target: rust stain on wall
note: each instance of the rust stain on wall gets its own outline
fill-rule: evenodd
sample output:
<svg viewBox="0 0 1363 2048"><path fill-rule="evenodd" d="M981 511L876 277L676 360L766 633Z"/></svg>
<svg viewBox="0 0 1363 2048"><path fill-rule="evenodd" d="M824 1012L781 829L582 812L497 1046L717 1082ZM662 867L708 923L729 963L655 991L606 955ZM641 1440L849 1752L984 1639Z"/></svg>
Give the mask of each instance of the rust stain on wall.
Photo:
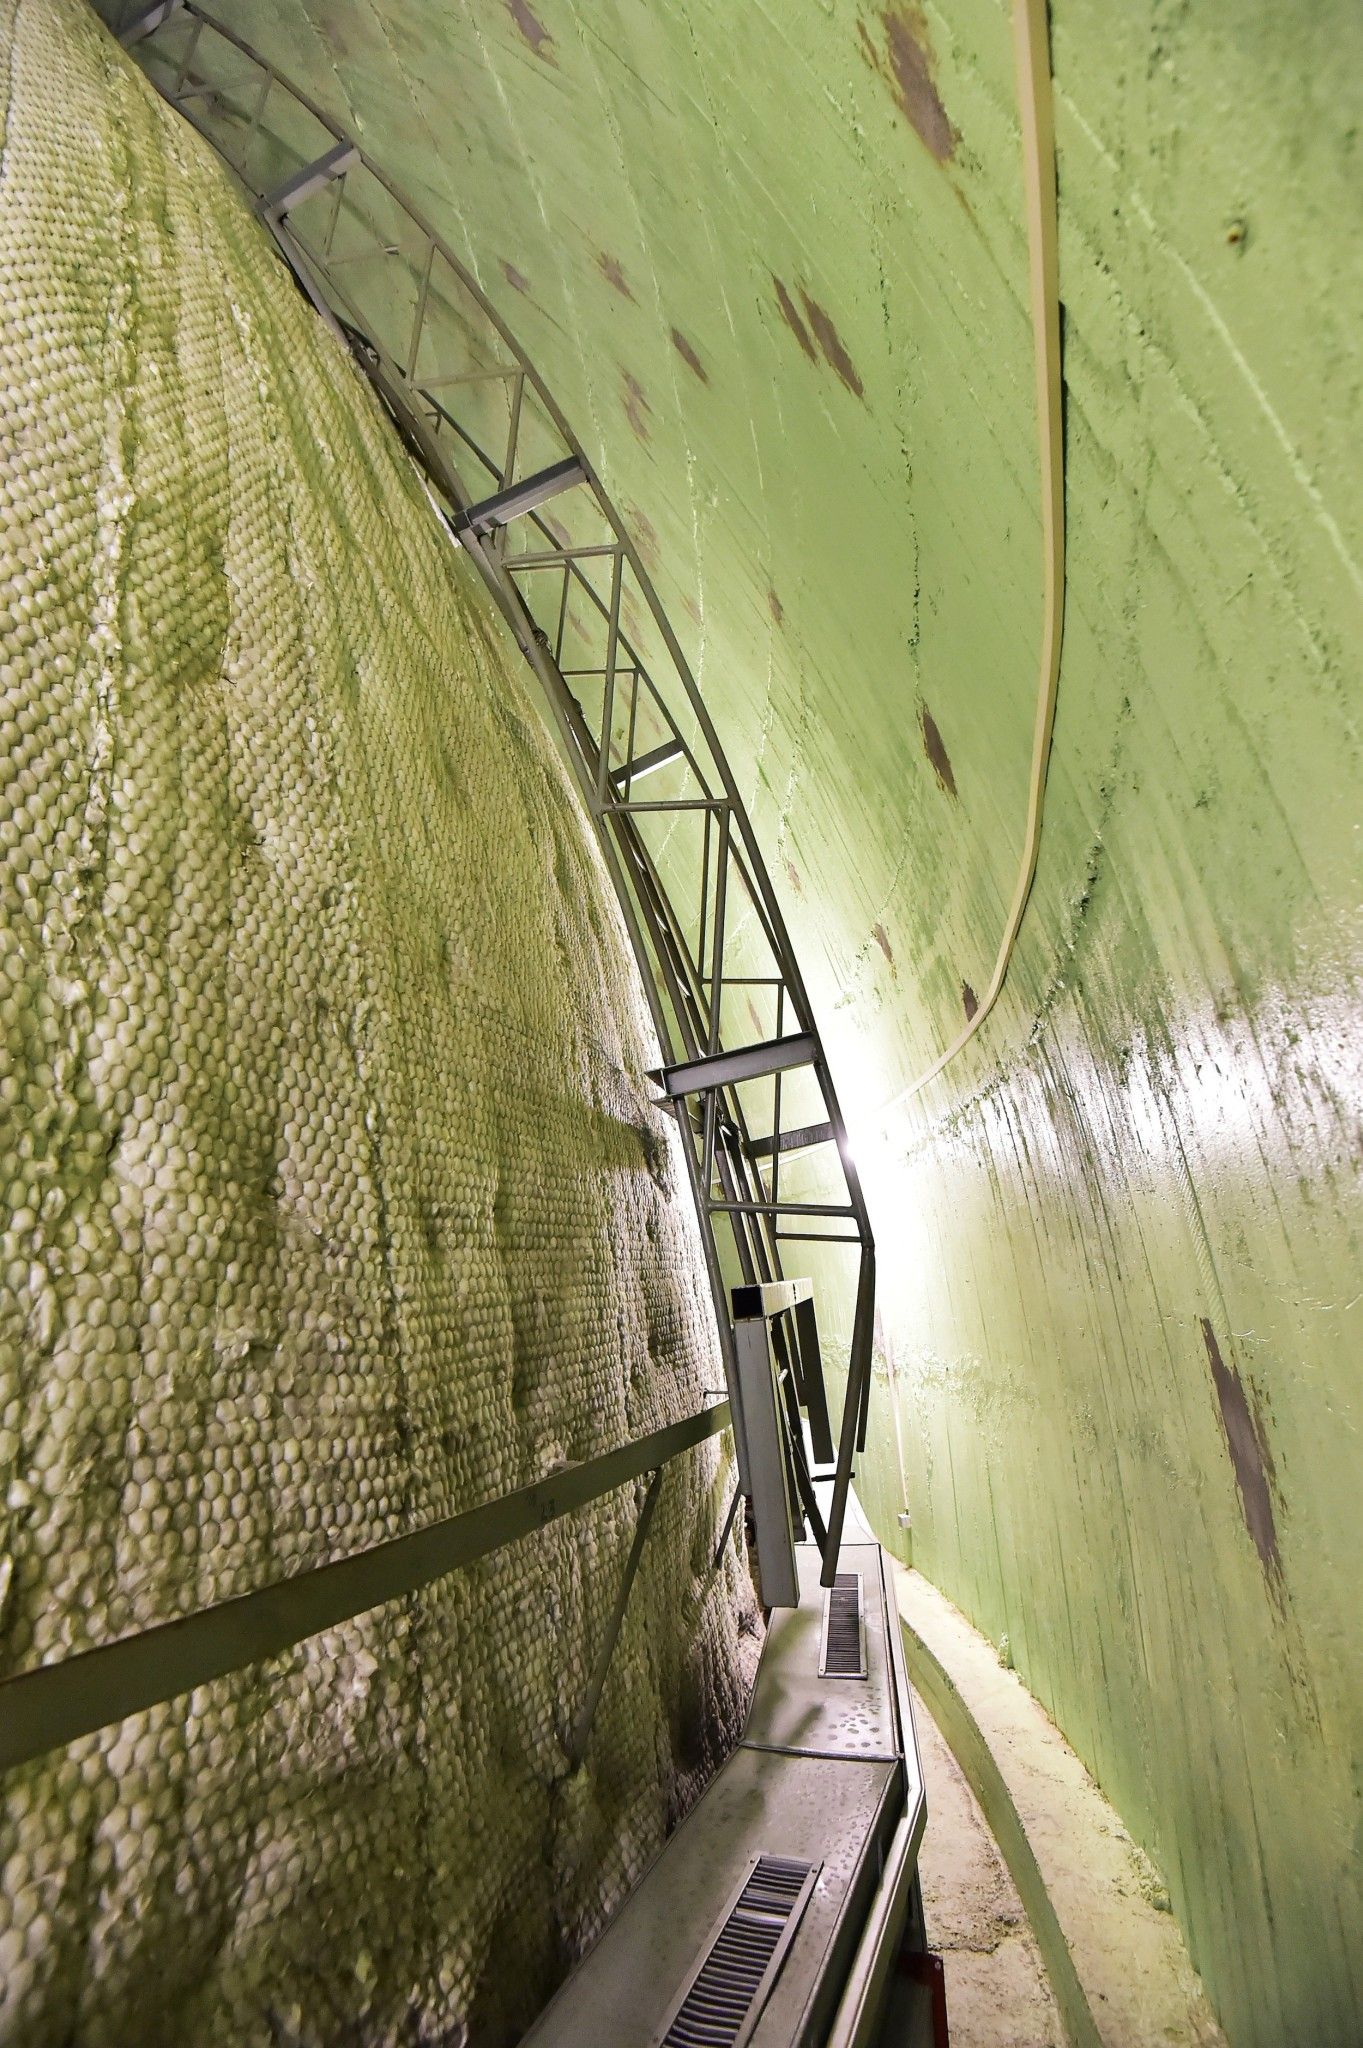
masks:
<svg viewBox="0 0 1363 2048"><path fill-rule="evenodd" d="M778 627L782 625L784 620L784 608L779 596L774 587L769 586L766 594L768 608L773 621Z"/></svg>
<svg viewBox="0 0 1363 2048"><path fill-rule="evenodd" d="M792 888L797 896L803 897L803 886L800 874L792 860L788 859L785 862L785 872Z"/></svg>
<svg viewBox="0 0 1363 2048"><path fill-rule="evenodd" d="M959 136L948 116L934 81L935 64L922 11L916 4L883 8L880 19L885 48L879 48L863 20L857 23L864 58L887 83L901 112L936 160L944 164L953 155Z"/></svg>
<svg viewBox="0 0 1363 2048"><path fill-rule="evenodd" d="M939 729L926 705L920 702L919 715L924 751L944 792L956 799L958 793L952 766Z"/></svg>
<svg viewBox="0 0 1363 2048"><path fill-rule="evenodd" d="M814 343L784 283L780 278L773 276L777 300L783 317L810 361L817 363L818 353Z"/></svg>
<svg viewBox="0 0 1363 2048"><path fill-rule="evenodd" d="M1219 1406L1220 1416L1240 1497L1244 1520L1265 1571L1276 1579L1281 1568L1270 1482L1273 1475L1272 1457L1258 1417L1251 1410L1244 1386L1234 1367L1225 1365L1211 1321L1202 1317L1201 1330Z"/></svg>
<svg viewBox="0 0 1363 2048"><path fill-rule="evenodd" d="M824 355L848 389L860 398L865 394L862 381L842 340L829 314L802 289L801 295L808 324Z"/></svg>
<svg viewBox="0 0 1363 2048"><path fill-rule="evenodd" d="M539 20L526 0L506 0L507 9L512 19L525 41L536 55L548 58L548 52L554 44L554 38Z"/></svg>
<svg viewBox="0 0 1363 2048"><path fill-rule="evenodd" d="M630 427L638 439L645 442L649 439L648 419L651 414L651 407L642 386L629 372L621 372L624 391L623 405Z"/></svg>
<svg viewBox="0 0 1363 2048"><path fill-rule="evenodd" d="M709 383L708 374L694 347L682 332L674 326L671 330L671 340L674 347L687 365L702 383Z"/></svg>
<svg viewBox="0 0 1363 2048"><path fill-rule="evenodd" d="M887 962L892 969L896 966L891 945L883 923L878 921L872 928L872 936Z"/></svg>
<svg viewBox="0 0 1363 2048"><path fill-rule="evenodd" d="M703 615L700 605L692 595L688 594L683 597L683 605L688 615L699 628L703 625Z"/></svg>
<svg viewBox="0 0 1363 2048"><path fill-rule="evenodd" d="M639 555L650 570L657 569L661 556L660 542L656 530L648 516L636 506L626 500L621 503L627 516L630 534Z"/></svg>
<svg viewBox="0 0 1363 2048"><path fill-rule="evenodd" d="M602 251L597 254L597 264L602 274L615 291L634 304L634 295L618 259L607 252Z"/></svg>

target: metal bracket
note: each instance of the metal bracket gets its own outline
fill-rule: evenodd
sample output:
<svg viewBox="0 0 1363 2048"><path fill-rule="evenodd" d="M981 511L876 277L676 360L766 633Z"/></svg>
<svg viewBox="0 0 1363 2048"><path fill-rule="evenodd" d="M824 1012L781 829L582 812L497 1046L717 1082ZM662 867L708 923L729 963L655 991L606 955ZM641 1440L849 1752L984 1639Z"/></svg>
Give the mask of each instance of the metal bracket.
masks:
<svg viewBox="0 0 1363 2048"><path fill-rule="evenodd" d="M737 1320L734 1329L737 1376L748 1455L750 1491L763 1605L770 1607L798 1607L799 1588L794 1551L795 1533L788 1478L788 1460L767 1319L759 1315Z"/></svg>
<svg viewBox="0 0 1363 2048"><path fill-rule="evenodd" d="M647 752L626 762L623 766L613 771L612 780L618 785L632 785L673 762L684 757L684 750L679 740L670 740Z"/></svg>
<svg viewBox="0 0 1363 2048"><path fill-rule="evenodd" d="M817 1124L795 1128L776 1134L751 1138L747 1145L748 1156L753 1159L781 1156L813 1148L833 1140L835 1135L831 1122L825 1121Z"/></svg>
<svg viewBox="0 0 1363 2048"><path fill-rule="evenodd" d="M456 533L468 530L484 536L533 510L541 504L585 481L586 473L580 458L574 455L516 484L511 485L472 505L454 521Z"/></svg>
<svg viewBox="0 0 1363 2048"><path fill-rule="evenodd" d="M639 1514L626 1566L598 1656L591 1675L586 1696L568 1741L567 1752L570 1765L575 1771L584 1759L591 1728L607 1676L645 1544L660 1490L662 1466L653 1471Z"/></svg>
<svg viewBox="0 0 1363 2048"><path fill-rule="evenodd" d="M341 141L307 165L261 200L261 211L269 222L280 222L295 208L361 161L360 150L353 143Z"/></svg>
<svg viewBox="0 0 1363 2048"><path fill-rule="evenodd" d="M812 1034L801 1033L652 1070L650 1076L662 1086L667 1096L674 1099L692 1093L733 1086L801 1065L813 1064L818 1055L818 1045Z"/></svg>

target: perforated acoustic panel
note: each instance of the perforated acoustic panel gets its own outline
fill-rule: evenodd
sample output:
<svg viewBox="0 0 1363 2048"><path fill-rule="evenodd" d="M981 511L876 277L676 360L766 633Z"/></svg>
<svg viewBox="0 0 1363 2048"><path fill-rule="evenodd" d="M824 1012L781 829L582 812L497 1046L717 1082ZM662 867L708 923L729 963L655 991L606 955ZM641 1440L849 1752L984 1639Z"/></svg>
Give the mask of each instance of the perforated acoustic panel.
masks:
<svg viewBox="0 0 1363 2048"><path fill-rule="evenodd" d="M648 1106L642 1001L583 821L507 654L385 422L293 286L207 148L163 110L80 0L0 0L0 1169L0 1672L62 1657L456 1511L691 1411L721 1375L670 1126ZM696 1791L737 1723L742 1591L732 1559L710 1573L724 1452L710 1445L669 1467L583 1770L565 1753L634 1531L632 1488L405 1601L10 1775L0 1825L0 2042L249 2048L268 2043L509 2041L524 2025Z"/></svg>

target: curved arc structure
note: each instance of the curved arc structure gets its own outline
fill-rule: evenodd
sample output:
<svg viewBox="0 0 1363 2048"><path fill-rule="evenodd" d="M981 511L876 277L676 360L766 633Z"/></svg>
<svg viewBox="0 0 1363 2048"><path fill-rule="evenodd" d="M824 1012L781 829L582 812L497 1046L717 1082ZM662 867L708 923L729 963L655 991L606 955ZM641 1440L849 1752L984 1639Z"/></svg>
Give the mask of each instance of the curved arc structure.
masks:
<svg viewBox="0 0 1363 2048"><path fill-rule="evenodd" d="M856 1246L860 1265L833 1496L823 1548L825 1585L835 1574L854 1451L865 1444L873 1347L875 1255L867 1210L803 979L750 822L706 707L634 541L552 395L476 280L402 192L311 99L195 0L163 0L117 26L158 91L211 143L240 180L313 305L343 338L402 433L452 533L473 559L541 685L591 816L635 954L666 1063L659 1076L677 1111L731 1392L735 1381L725 1274L750 1282L781 1278L783 1237ZM781 1155L821 1142L836 1147L847 1201L796 1200L781 1192ZM794 1126L783 1120L783 1076L796 1066L811 1072L823 1118ZM700 825L700 858L689 897L678 893L675 837L683 822ZM761 1033L754 991L769 1003L774 1022L764 1038L734 1041L735 1005ZM603 656L598 666L568 666L569 622ZM751 1089L771 1083L770 1129L753 1135ZM716 1079L669 1087L669 1071L714 1061ZM507 539L514 519L530 525L542 545L511 553ZM578 535L540 507L574 502ZM675 794L640 799L636 784L657 775ZM601 683L601 709L586 705L574 685ZM821 1536L807 1473L798 1469L802 1495ZM652 668L641 644L652 634L659 645Z"/></svg>

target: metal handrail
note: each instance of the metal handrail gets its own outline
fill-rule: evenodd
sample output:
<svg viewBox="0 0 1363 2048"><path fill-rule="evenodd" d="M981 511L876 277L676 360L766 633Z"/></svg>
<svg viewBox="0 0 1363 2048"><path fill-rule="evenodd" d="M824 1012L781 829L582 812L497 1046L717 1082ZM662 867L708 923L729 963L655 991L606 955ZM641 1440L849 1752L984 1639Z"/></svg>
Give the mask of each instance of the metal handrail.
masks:
<svg viewBox="0 0 1363 2048"><path fill-rule="evenodd" d="M869 1217L806 989L753 829L707 708L631 536L556 400L476 279L393 181L319 106L198 0L161 0L121 31L160 93L208 139L237 175L315 307L351 348L422 468L454 535L476 565L538 678L598 835L667 1064L727 1048L724 995L759 984L775 991L778 1036L789 1027L813 1038L812 1070L848 1196L844 1205L788 1201L780 1191L782 1079L773 1079L773 1128L755 1149L738 1083L706 1093L697 1131L685 1101L676 1106L727 1376L734 1387L733 1341L727 1314L724 1246L744 1282L781 1278L781 1218L827 1219L803 1237L859 1247L857 1291L823 1580L833 1582L855 1450L864 1446L871 1379L875 1260ZM543 545L509 555L505 532L485 516L498 491L548 494L553 464L522 473L529 421L594 509L594 528L579 544L534 502L524 514ZM642 683L696 795L655 805L634 795L634 746ZM384 239L364 203L367 180L415 237L413 324L402 356L380 338L394 301L389 263L403 248ZM704 814L698 900L684 901L645 836L646 818L674 818L685 808ZM571 600L586 598L606 628L606 647L599 670L564 672L564 636ZM774 971L762 977L725 969L736 921L733 901L746 903ZM422 374L422 348L447 310L471 360L470 369ZM665 650L662 669L650 669L624 611L627 574ZM506 387L506 446L492 450L468 394ZM570 684L587 673L603 680L599 731ZM614 766L616 687L629 679L626 759ZM555 641L526 586L560 591ZM296 141L300 113L321 132L311 156ZM583 565L610 562L611 592L603 597ZM378 256L379 300L364 296ZM358 233L361 246L337 249L337 237ZM832 1233L835 1218L851 1224L856 1235ZM276 106L287 106L288 122L270 125Z"/></svg>
<svg viewBox="0 0 1363 2048"><path fill-rule="evenodd" d="M617 1448L556 1469L535 1483L412 1531L153 1626L0 1680L0 1772L293 1647L391 1600L412 1594L444 1576L661 1467L730 1426L731 1412L726 1399ZM575 1725L574 1745L585 1745L585 1735L623 1613L620 1599L585 1705ZM638 1533L623 1587L626 1597L638 1560Z"/></svg>

